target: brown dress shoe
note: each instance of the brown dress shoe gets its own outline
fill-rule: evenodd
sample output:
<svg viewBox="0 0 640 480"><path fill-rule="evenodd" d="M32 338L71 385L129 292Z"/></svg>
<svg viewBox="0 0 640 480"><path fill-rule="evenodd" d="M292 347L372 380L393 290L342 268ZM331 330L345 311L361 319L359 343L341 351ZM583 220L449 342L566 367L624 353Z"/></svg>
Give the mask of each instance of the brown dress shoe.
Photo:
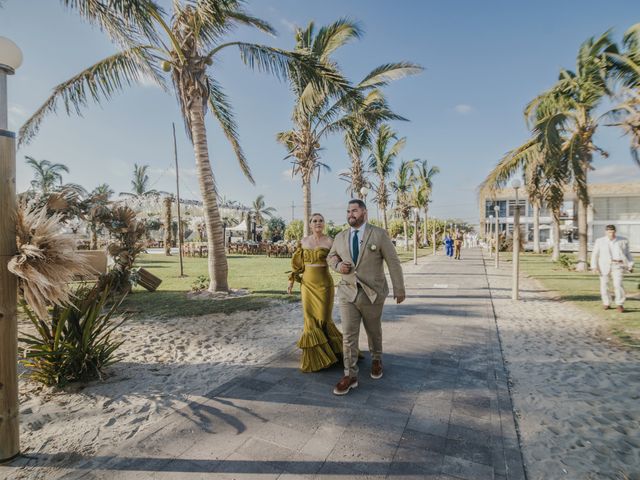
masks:
<svg viewBox="0 0 640 480"><path fill-rule="evenodd" d="M336 395L346 395L353 388L358 388L358 382L357 377L344 376L333 389L333 393Z"/></svg>
<svg viewBox="0 0 640 480"><path fill-rule="evenodd" d="M608 305L603 305L603 309L605 310L609 310L610 308L610 306Z"/></svg>
<svg viewBox="0 0 640 480"><path fill-rule="evenodd" d="M371 373L370 374L371 378L376 379L380 379L383 375L383 368L381 360L373 360L372 363Z"/></svg>
<svg viewBox="0 0 640 480"><path fill-rule="evenodd" d="M622 305L618 305L620 306L617 306L617 312L620 313L624 313L624 307Z"/></svg>

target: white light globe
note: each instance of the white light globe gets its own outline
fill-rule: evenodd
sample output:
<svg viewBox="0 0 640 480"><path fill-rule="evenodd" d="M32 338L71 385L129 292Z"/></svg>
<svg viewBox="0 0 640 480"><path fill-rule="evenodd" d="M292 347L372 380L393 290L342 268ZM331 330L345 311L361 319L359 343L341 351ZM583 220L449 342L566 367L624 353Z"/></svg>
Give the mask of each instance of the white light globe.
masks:
<svg viewBox="0 0 640 480"><path fill-rule="evenodd" d="M19 47L11 40L5 37L0 37L0 66L4 66L9 67L11 73L21 66L23 59L22 53Z"/></svg>
<svg viewBox="0 0 640 480"><path fill-rule="evenodd" d="M367 187L363 187L360 189L360 193L364 196L366 196L368 194L369 190Z"/></svg>
<svg viewBox="0 0 640 480"><path fill-rule="evenodd" d="M511 182L511 186L515 189L517 189L521 187L521 181L519 179L515 179Z"/></svg>

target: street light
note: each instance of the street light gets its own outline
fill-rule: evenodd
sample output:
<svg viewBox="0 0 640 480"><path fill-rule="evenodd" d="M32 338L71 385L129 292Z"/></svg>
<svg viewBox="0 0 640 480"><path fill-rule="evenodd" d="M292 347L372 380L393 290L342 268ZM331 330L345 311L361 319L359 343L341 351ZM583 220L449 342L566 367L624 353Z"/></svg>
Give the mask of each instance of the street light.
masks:
<svg viewBox="0 0 640 480"><path fill-rule="evenodd" d="M494 205L495 219L495 269L499 268L499 215L500 209L498 205Z"/></svg>
<svg viewBox="0 0 640 480"><path fill-rule="evenodd" d="M416 207L413 209L414 213L414 224L413 247L413 251L414 265L417 265L417 253L418 231L418 224L419 208Z"/></svg>
<svg viewBox="0 0 640 480"><path fill-rule="evenodd" d="M493 249L491 244L493 229L493 222L494 216L492 213L489 217L489 222L487 226L487 235L486 235L489 240L488 244L490 257L491 259L493 255Z"/></svg>
<svg viewBox="0 0 640 480"><path fill-rule="evenodd" d="M515 191L515 204L513 237L512 282L512 300L519 300L519 265L520 243L520 231L519 224L520 216L518 198L518 190L521 186L521 183L519 179L514 179L511 184Z"/></svg>
<svg viewBox="0 0 640 480"><path fill-rule="evenodd" d="M16 190L15 133L8 130L7 75L12 75L22 63L22 54L18 46L8 38L0 37L0 463L19 455L18 385L17 376L17 279L8 269L8 262L17 252L15 224Z"/></svg>
<svg viewBox="0 0 640 480"><path fill-rule="evenodd" d="M360 190L360 194L362 198L366 205L366 201L369 190L366 186L362 186Z"/></svg>

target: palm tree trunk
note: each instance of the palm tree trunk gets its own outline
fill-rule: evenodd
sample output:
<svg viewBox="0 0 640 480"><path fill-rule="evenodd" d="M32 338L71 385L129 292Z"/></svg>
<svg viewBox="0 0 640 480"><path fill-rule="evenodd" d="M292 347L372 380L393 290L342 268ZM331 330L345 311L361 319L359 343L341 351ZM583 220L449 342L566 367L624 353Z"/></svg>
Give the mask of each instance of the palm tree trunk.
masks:
<svg viewBox="0 0 640 480"><path fill-rule="evenodd" d="M579 239L578 260L576 267L576 271L585 271L587 267L588 244L587 237L587 213L588 203L582 199L578 199L578 235Z"/></svg>
<svg viewBox="0 0 640 480"><path fill-rule="evenodd" d="M164 209L164 224L165 228L164 237L164 250L166 256L171 256L172 229L172 218L171 214L172 198L168 196L163 199Z"/></svg>
<svg viewBox="0 0 640 480"><path fill-rule="evenodd" d="M535 199L533 203L533 253L539 254L540 252L540 200Z"/></svg>
<svg viewBox="0 0 640 480"><path fill-rule="evenodd" d="M386 206L380 206L382 213L383 228L388 232L388 226L387 217Z"/></svg>
<svg viewBox="0 0 640 480"><path fill-rule="evenodd" d="M428 247L428 222L427 224L428 216L428 207L425 207L424 210L423 232L423 244Z"/></svg>
<svg viewBox="0 0 640 480"><path fill-rule="evenodd" d="M352 175L352 194L353 198L358 198L362 200L364 196L361 191L364 184L364 180L362 172L362 159L353 155L352 158L351 177Z"/></svg>
<svg viewBox="0 0 640 480"><path fill-rule="evenodd" d="M310 229L311 207L311 177L307 178L307 175L303 175L303 236L308 236L311 234Z"/></svg>
<svg viewBox="0 0 640 480"><path fill-rule="evenodd" d="M252 234L251 229L251 216L250 212L247 212L246 215L245 219L246 235L246 240L248 241L252 240L251 235Z"/></svg>
<svg viewBox="0 0 640 480"><path fill-rule="evenodd" d="M194 149L199 185L203 202L203 210L208 243L208 268L210 280L209 292L219 291L228 292L228 264L225 252L223 227L217 201L217 192L208 152L206 131L204 121L204 111L201 98L194 98L189 111L191 123L191 132Z"/></svg>
<svg viewBox="0 0 640 480"><path fill-rule="evenodd" d="M405 250L408 250L409 246L408 233L408 220L405 218L403 218L403 224L404 236Z"/></svg>
<svg viewBox="0 0 640 480"><path fill-rule="evenodd" d="M89 247L93 250L97 250L98 248L97 228L96 224L92 222L91 225L91 247Z"/></svg>
<svg viewBox="0 0 640 480"><path fill-rule="evenodd" d="M552 210L553 238L553 251L551 260L556 263L559 259L560 253L560 209L558 208Z"/></svg>

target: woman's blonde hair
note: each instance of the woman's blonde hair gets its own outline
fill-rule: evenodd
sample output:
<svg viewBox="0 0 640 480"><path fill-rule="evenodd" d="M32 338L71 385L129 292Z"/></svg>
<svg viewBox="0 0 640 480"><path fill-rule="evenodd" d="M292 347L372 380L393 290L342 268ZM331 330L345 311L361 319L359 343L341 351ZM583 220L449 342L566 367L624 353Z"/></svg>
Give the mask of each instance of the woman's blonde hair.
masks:
<svg viewBox="0 0 640 480"><path fill-rule="evenodd" d="M311 223L311 222L315 216L320 216L324 222L325 220L324 216L320 213L312 213L309 219L309 223Z"/></svg>

